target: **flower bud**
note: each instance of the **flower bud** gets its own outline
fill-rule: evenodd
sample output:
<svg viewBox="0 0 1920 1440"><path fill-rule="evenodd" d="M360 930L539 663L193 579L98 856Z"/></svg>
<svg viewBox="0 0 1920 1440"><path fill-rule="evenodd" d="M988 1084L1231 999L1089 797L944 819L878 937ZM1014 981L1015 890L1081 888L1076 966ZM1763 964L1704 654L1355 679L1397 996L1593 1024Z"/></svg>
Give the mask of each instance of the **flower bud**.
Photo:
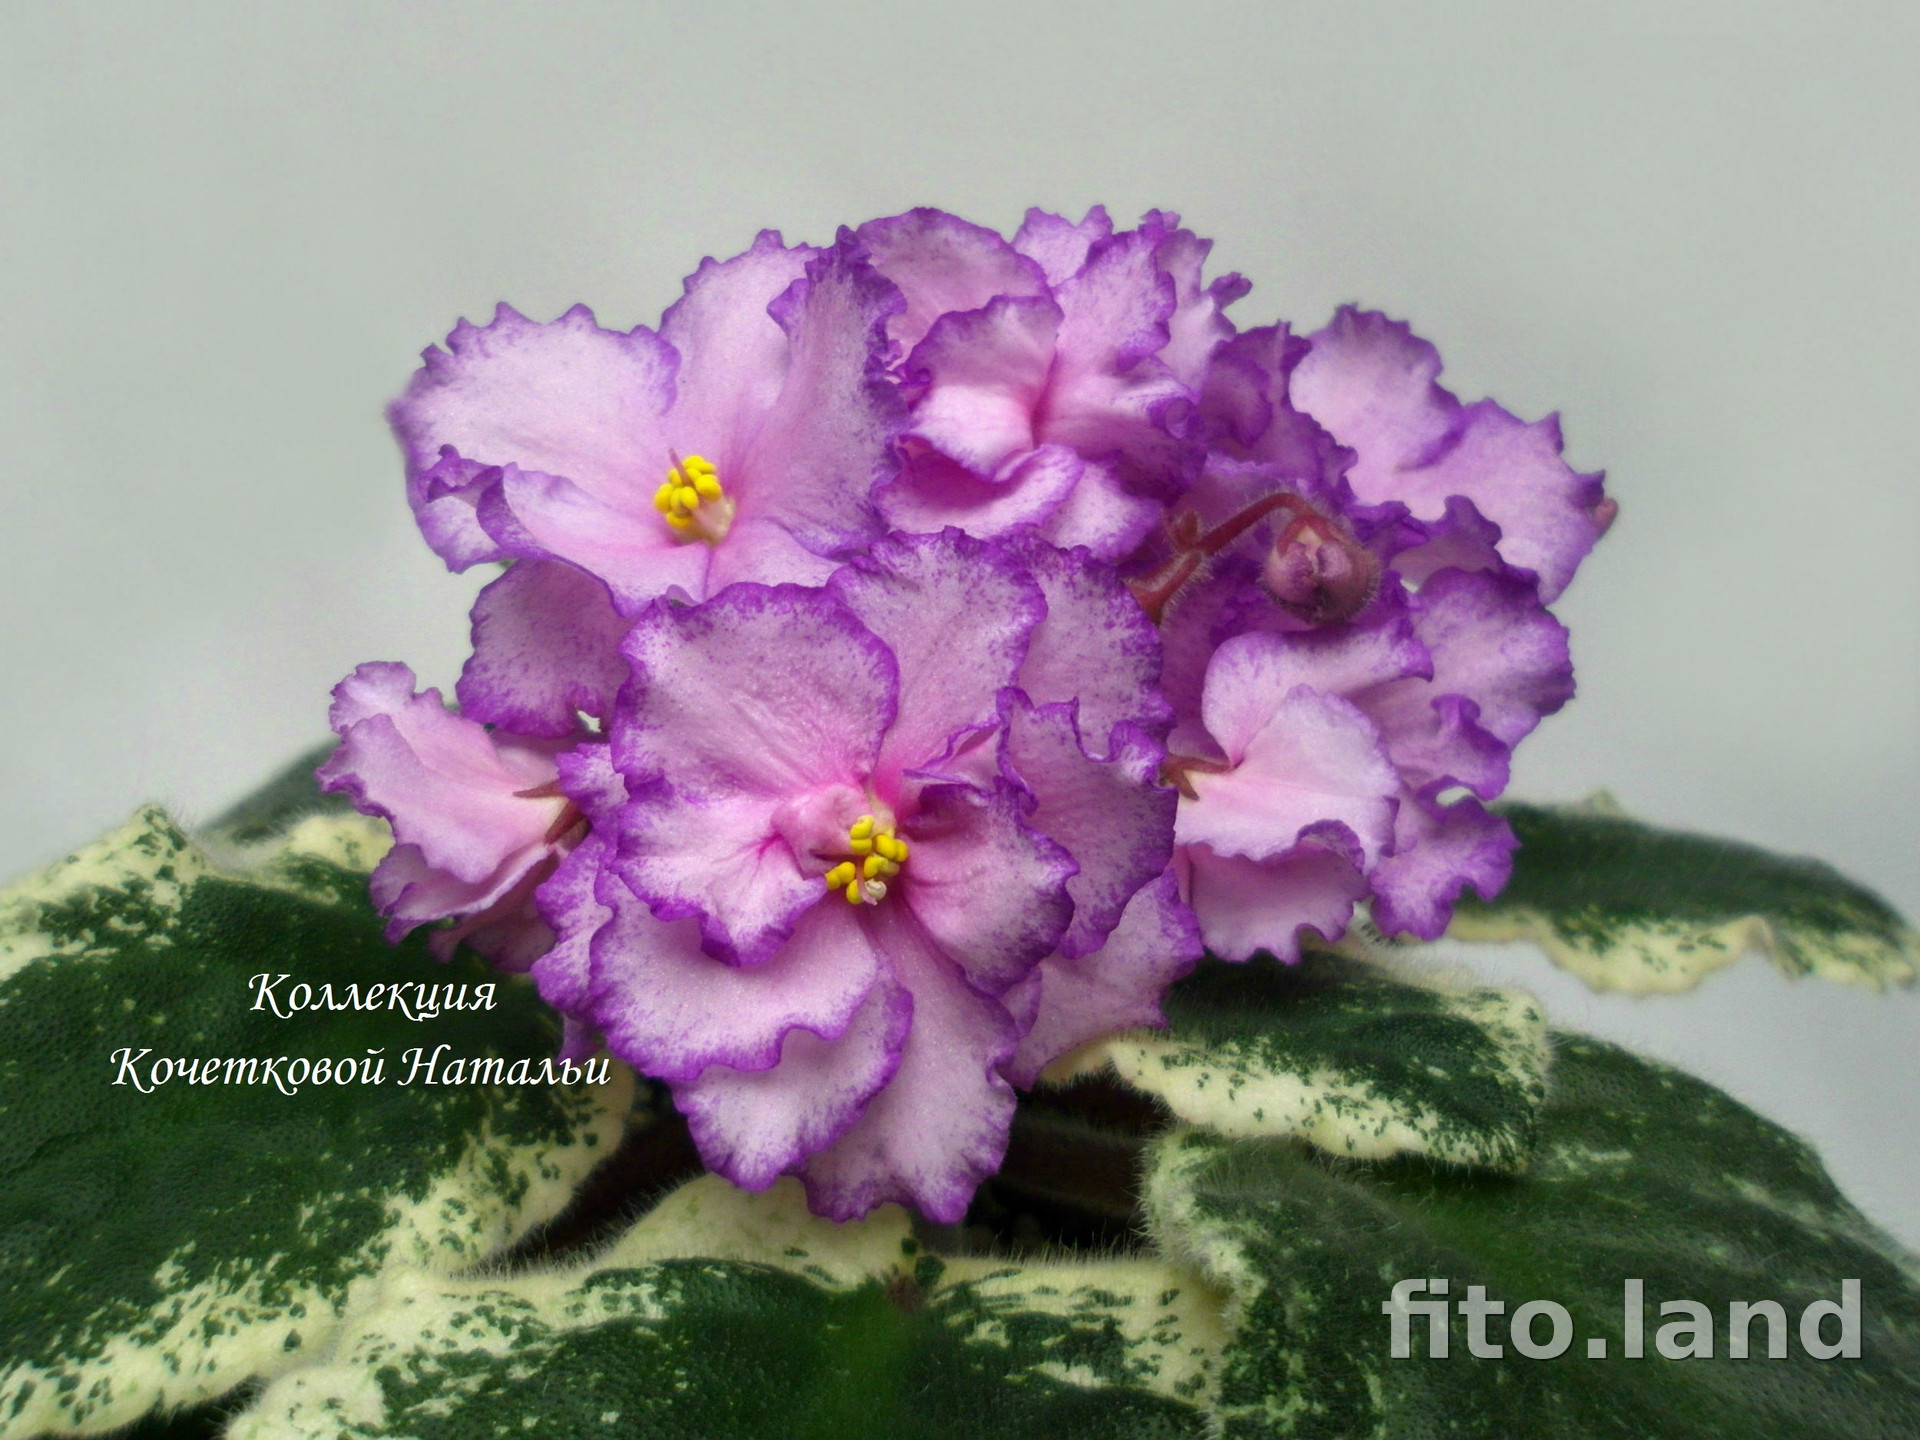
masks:
<svg viewBox="0 0 1920 1440"><path fill-rule="evenodd" d="M1350 619L1368 604L1377 592L1382 568L1376 556L1340 528L1313 514L1299 516L1283 533L1267 557L1262 572L1262 584L1283 608L1314 625L1329 624Z"/></svg>

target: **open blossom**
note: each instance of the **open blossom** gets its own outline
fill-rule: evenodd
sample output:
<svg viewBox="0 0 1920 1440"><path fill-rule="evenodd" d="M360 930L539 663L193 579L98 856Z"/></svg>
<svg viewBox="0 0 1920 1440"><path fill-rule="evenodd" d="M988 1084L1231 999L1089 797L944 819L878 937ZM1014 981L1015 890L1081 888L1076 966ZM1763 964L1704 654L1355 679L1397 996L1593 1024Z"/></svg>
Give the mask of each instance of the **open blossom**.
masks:
<svg viewBox="0 0 1920 1440"><path fill-rule="evenodd" d="M370 663L361 665L335 689L330 720L342 743L316 774L321 790L345 792L361 811L388 820L396 842L375 870L370 883L375 904L389 917L388 938L396 941L424 923L454 918L461 924L434 932L431 944L443 959L462 941L508 969L525 969L554 940L533 907L533 892L585 829L578 812L557 788L557 758L565 743L493 732L446 709L437 690L416 694L414 673L403 664Z"/></svg>
<svg viewBox="0 0 1920 1440"><path fill-rule="evenodd" d="M1030 525L1063 547L1083 545L1105 558L1120 559L1135 548L1158 520L1156 501L1177 489L1197 453L1184 441L1212 345L1231 331L1219 312L1246 288L1235 276L1199 283L1208 244L1179 227L1177 217L1154 211L1134 230L1116 234L1104 209L1097 207L1078 225L1034 209L1011 241L940 211L925 209L867 223L856 232L877 268L900 288L905 304L888 324L903 357L898 368L911 409L900 477L880 493L887 519L902 530L930 530L949 523L987 537Z"/></svg>
<svg viewBox="0 0 1920 1440"><path fill-rule="evenodd" d="M1291 377L1293 401L1355 454L1345 477L1361 503L1401 502L1418 522L1440 528L1463 502L1498 531L1492 543L1502 562L1534 574L1542 603L1551 603L1565 589L1581 561L1609 526L1616 507L1603 497L1601 476L1574 472L1561 458L1562 441L1557 416L1528 424L1489 399L1464 406L1435 380L1442 366L1437 350L1401 323L1349 306L1310 338L1310 347Z"/></svg>
<svg viewBox="0 0 1920 1440"><path fill-rule="evenodd" d="M1447 570L1410 595L1396 591L1362 622L1302 631L1246 630L1220 643L1207 665L1201 719L1218 757L1175 758L1185 792L1178 821L1181 870L1210 948L1237 960L1261 950L1296 959L1302 926L1331 939L1343 932L1356 902L1369 896L1380 927L1432 938L1445 928L1452 901L1466 882L1491 895L1505 883L1513 841L1505 824L1478 803L1505 790L1511 748L1572 693L1565 631L1541 608L1527 583L1495 573Z"/></svg>
<svg viewBox="0 0 1920 1440"><path fill-rule="evenodd" d="M821 1211L845 1218L893 1198L953 1220L1003 1153L1014 1100L1004 1073L1045 1003L1037 967L1058 955L1063 995L1109 940L1136 895L1167 871L1174 797L1157 782L1163 710L1150 688L1157 647L1117 579L1090 560L1028 544L1022 553L949 533L883 542L821 589L733 585L698 607L659 605L639 616L624 646L634 673L617 712L609 746L567 761L562 782L596 827L539 898L562 941L538 975L550 1000L585 1010L618 1054L671 1083L708 1165L751 1187L797 1171ZM1090 754L1081 718L1103 730Z"/></svg>
<svg viewBox="0 0 1920 1440"><path fill-rule="evenodd" d="M534 734L565 734L579 709L603 719L624 671L615 649L625 618L662 593L697 599L734 580L821 582L847 553L881 533L869 490L890 473L899 402L881 374L888 353L884 324L901 301L848 241L827 250L788 246L766 231L745 254L702 264L657 331L602 329L584 306L539 324L502 305L488 326L460 325L426 361L390 414L407 460L409 496L426 539L457 570L485 560L519 562L483 593L474 615L474 657L457 691L467 714Z"/></svg>
<svg viewBox="0 0 1920 1440"><path fill-rule="evenodd" d="M1349 306L1309 336L1277 323L1238 331L1225 314L1247 283L1204 273L1210 245L1158 210L1120 231L1098 207L1078 223L1034 209L1011 239L930 208L867 222L821 250L762 234L745 254L702 264L657 330L603 330L583 307L540 325L503 306L488 326L459 326L391 409L422 533L452 568L506 562L478 597L456 715L400 665L364 665L338 687L331 719L343 742L319 778L392 823L396 843L371 882L393 937L432 921L439 954L461 941L534 981L566 1019L565 1052L579 1059L602 1044L670 1087L708 1166L751 1188L798 1174L819 1212L846 1219L894 1199L954 1221L1004 1154L1016 1088L1075 1047L1118 1028L1162 1024L1161 996L1200 956L1299 958L1304 937L1338 938L1363 906L1385 932L1438 936L1465 886L1490 896L1507 881L1514 836L1494 812L1516 746L1574 690L1566 631L1548 610L1613 516L1600 481L1563 461L1559 429L1441 389L1439 354L1402 324Z"/></svg>
<svg viewBox="0 0 1920 1440"><path fill-rule="evenodd" d="M1166 692L1177 713L1171 765L1183 788L1178 866L1209 947L1233 959L1261 950L1295 958L1303 928L1337 939L1362 900L1385 931L1437 937L1465 884L1490 897L1506 882L1514 840L1506 824L1480 804L1505 790L1511 749L1573 693L1565 631L1544 608L1542 568L1560 587L1612 516L1595 476L1579 476L1560 459L1556 425L1527 426L1488 402L1464 408L1436 386L1433 350L1382 318L1344 310L1328 330L1304 342L1279 326L1244 333L1218 348L1201 409L1211 444L1203 473L1173 509L1161 539L1144 550L1135 590L1167 630ZM1305 408L1304 394L1335 420L1332 431Z"/></svg>

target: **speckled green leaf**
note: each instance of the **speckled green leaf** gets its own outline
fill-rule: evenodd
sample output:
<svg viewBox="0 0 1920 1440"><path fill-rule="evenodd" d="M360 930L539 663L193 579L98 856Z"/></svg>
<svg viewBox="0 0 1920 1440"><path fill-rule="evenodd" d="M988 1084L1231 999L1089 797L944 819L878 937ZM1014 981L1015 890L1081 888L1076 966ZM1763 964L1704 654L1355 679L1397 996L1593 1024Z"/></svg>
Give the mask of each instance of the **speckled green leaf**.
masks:
<svg viewBox="0 0 1920 1440"><path fill-rule="evenodd" d="M863 1222L839 1226L807 1214L799 1183L788 1179L758 1197L706 1176L679 1190L594 1263L565 1270L459 1283L415 1273L393 1276L376 1307L353 1322L327 1364L283 1376L232 1427L230 1440L483 1440L487 1437L578 1437L875 1440L993 1436L997 1440L1199 1436L1220 1330L1220 1294L1179 1266L1151 1259L1021 1267L981 1260L939 1260L919 1250L898 1207L885 1207Z"/></svg>
<svg viewBox="0 0 1920 1440"><path fill-rule="evenodd" d="M1536 1002L1519 992L1419 983L1347 957L1312 951L1291 968L1262 955L1243 965L1209 960L1167 996L1165 1031L1134 1031L1097 1041L1054 1067L1047 1078L1063 1081L1110 1064L1121 1079L1160 1098L1182 1119L1228 1135L1300 1138L1337 1155L1373 1159L1404 1153L1506 1169L1524 1166L1545 1095L1549 1057L1544 1016Z"/></svg>
<svg viewBox="0 0 1920 1440"><path fill-rule="evenodd" d="M1920 968L1920 937L1886 901L1818 860L1780 856L1743 843L1654 828L1624 816L1604 793L1572 807L1500 806L1521 842L1511 882L1493 903L1463 895L1450 934L1466 940L1531 940L1594 989L1645 993L1685 991L1750 949L1764 952L1789 977L1812 976L1877 988L1913 981Z"/></svg>
<svg viewBox="0 0 1920 1440"><path fill-rule="evenodd" d="M1526 1176L1506 1177L1405 1161L1378 1165L1333 1161L1286 1142L1233 1139L1181 1126L1155 1144L1145 1198L1153 1232L1170 1254L1188 1259L1233 1291L1235 1327L1215 1394L1225 1435L1241 1440L1286 1436L1383 1440L1717 1440L1734 1435L1786 1440L1909 1440L1920 1433L1920 1295L1913 1261L1846 1203L1807 1146L1702 1082L1586 1038L1561 1036L1540 1147ZM1391 1357L1391 1320L1382 1310L1398 1280L1445 1278L1455 1305L1477 1285L1508 1308L1486 1328L1500 1358L1470 1356L1465 1318L1453 1312L1448 1357L1429 1357L1425 1316L1411 1317L1410 1357ZM1813 1359L1802 1346L1799 1319L1811 1301L1841 1301L1847 1279L1860 1281L1860 1358ZM1570 1312L1570 1346L1556 1358L1526 1358L1507 1330L1513 1310L1529 1301L1553 1301ZM1684 1299L1707 1305L1714 1322L1714 1358L1666 1359L1659 1351L1660 1328L1684 1323L1659 1306ZM1753 1325L1751 1359L1729 1357L1729 1302L1778 1302L1788 1319L1785 1359L1768 1358L1767 1321ZM1624 1357L1626 1280L1645 1283L1644 1357ZM1554 1334L1549 1319L1533 1321L1533 1344L1546 1346ZM1840 1339L1840 1323L1827 1319L1823 1339Z"/></svg>
<svg viewBox="0 0 1920 1440"><path fill-rule="evenodd" d="M365 897L365 870L385 844L378 827L359 818L307 814L257 872L224 871L156 809L126 827L0 895L0 1436L98 1432L161 1406L190 1405L291 1366L329 1342L344 1307L396 1264L450 1272L488 1257L561 1208L585 1173L615 1145L631 1100L632 1078L617 1068L606 1085L406 1083L410 1047L453 1057L527 1059L534 1074L557 1046L554 1022L525 983L493 975L466 956L442 967L418 943L389 947ZM464 988L499 983L494 1009L446 1009L425 1020L391 1009L256 1010L250 975L289 974L282 987L330 985L337 999L399 982ZM354 1082L291 1085L287 1067L323 1059L356 1061ZM154 1078L161 1058L191 1060L213 1083ZM376 1046L386 1063L371 1084L358 1071ZM147 1049L131 1075L111 1058Z"/></svg>
<svg viewBox="0 0 1920 1440"><path fill-rule="evenodd" d="M331 738L289 764L264 785L235 804L206 827L206 837L215 841L242 845L273 844L300 821L315 815L345 817L354 814L349 798L341 793L323 793L317 788L313 771L335 751L338 742Z"/></svg>

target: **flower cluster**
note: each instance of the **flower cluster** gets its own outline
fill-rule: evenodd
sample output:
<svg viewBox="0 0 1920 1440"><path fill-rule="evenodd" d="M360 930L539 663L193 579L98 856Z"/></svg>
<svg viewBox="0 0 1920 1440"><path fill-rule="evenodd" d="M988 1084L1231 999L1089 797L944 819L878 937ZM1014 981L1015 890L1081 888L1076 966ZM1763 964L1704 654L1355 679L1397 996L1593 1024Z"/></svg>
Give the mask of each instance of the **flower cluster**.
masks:
<svg viewBox="0 0 1920 1440"><path fill-rule="evenodd" d="M1491 896L1506 880L1513 837L1483 803L1504 789L1512 747L1573 691L1565 632L1546 610L1612 517L1598 479L1565 466L1554 420L1526 424L1488 400L1465 406L1437 384L1438 354L1398 322L1349 308L1305 338L1278 324L1240 331L1224 315L1248 285L1203 274L1210 246L1159 211L1122 232L1097 208L1078 224L1034 210L1012 240L931 209L871 222L818 249L765 233L741 256L703 263L656 329L604 330L584 307L539 324L502 305L489 325L459 325L391 409L420 529L450 567L506 566L478 595L456 714L400 664L364 664L334 692L339 746L320 778L393 826L372 890L396 937L430 921L440 953L461 942L535 982L566 1019L568 1053L610 1050L670 1086L709 1167L751 1188L797 1173L820 1213L847 1218L894 1199L953 1221L1004 1154L1015 1088L1091 1037L1160 1020L1161 993L1201 955L1298 957L1302 931L1337 939L1363 901L1384 930L1437 936L1465 884Z"/></svg>

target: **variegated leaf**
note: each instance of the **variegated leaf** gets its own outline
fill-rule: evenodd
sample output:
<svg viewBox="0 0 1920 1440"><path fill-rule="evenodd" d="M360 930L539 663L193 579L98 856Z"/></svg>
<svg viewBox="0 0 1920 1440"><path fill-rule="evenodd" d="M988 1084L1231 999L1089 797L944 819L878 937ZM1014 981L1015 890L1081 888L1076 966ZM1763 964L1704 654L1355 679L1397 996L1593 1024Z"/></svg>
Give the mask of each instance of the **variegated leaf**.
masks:
<svg viewBox="0 0 1920 1440"><path fill-rule="evenodd" d="M1168 994L1166 1031L1131 1031L1095 1042L1053 1066L1046 1078L1061 1083L1109 1064L1124 1082L1159 1097L1181 1119L1230 1136L1298 1137L1336 1155L1373 1160L1404 1153L1510 1170L1525 1166L1545 1093L1549 1058L1544 1015L1535 1001L1519 992L1417 982L1364 962L1312 950L1291 968L1262 955L1242 965L1209 960Z"/></svg>
<svg viewBox="0 0 1920 1440"><path fill-rule="evenodd" d="M1913 981L1920 968L1920 936L1880 897L1817 860L1777 855L1743 843L1654 828L1625 816L1604 793L1574 806L1498 806L1521 842L1511 882L1495 901L1462 896L1449 934L1463 940L1531 940L1593 989L1662 994L1690 990L1708 974L1752 950L1764 952L1782 972L1880 988Z"/></svg>
<svg viewBox="0 0 1920 1440"><path fill-rule="evenodd" d="M1386 1440L1598 1440L1602 1437L1713 1440L1734 1435L1783 1440L1856 1440L1920 1435L1920 1292L1914 1262L1843 1199L1807 1146L1702 1082L1597 1041L1559 1035L1552 1093L1534 1166L1519 1178L1406 1162L1376 1165L1333 1161L1285 1141L1237 1139L1182 1126L1155 1143L1145 1190L1151 1231L1168 1253L1188 1259L1232 1291L1234 1329L1215 1394L1221 1433L1236 1440L1363 1436ZM1801 1324L1810 1303L1843 1303L1848 1280L1859 1282L1859 1358L1818 1359L1808 1353ZM1445 1281L1447 1293L1404 1295L1411 1304L1438 1303L1450 1343L1445 1359L1429 1352L1429 1318L1416 1312L1405 1318L1408 1355L1393 1357L1391 1299L1396 1283ZM1753 1322L1749 1358L1731 1358L1730 1303L1768 1301L1783 1307L1783 1358L1769 1358L1768 1320ZM1677 1351L1691 1317L1661 1308L1684 1300L1705 1306L1714 1328L1711 1357L1668 1358L1661 1340ZM1523 1343L1509 1327L1519 1306L1542 1300L1565 1308L1571 1325L1560 1353L1529 1359L1520 1344L1551 1352L1558 1341L1551 1313L1532 1320ZM1460 1301L1498 1302L1482 1340L1498 1349L1473 1355ZM1643 1282L1642 1356L1627 1354L1627 1280ZM1842 1340L1841 1322L1829 1317L1819 1339Z"/></svg>
<svg viewBox="0 0 1920 1440"><path fill-rule="evenodd" d="M863 1222L837 1225L808 1214L799 1182L784 1179L764 1195L749 1195L710 1175L679 1189L601 1257L572 1269L460 1282L414 1273L391 1277L377 1306L354 1322L326 1364L281 1377L229 1431L230 1440L474 1440L490 1436L821 1437L886 1440L982 1435L1060 1439L1201 1435L1213 1359L1222 1341L1219 1294L1184 1268L1150 1259L1032 1266L936 1258L919 1248L899 1207L885 1207Z"/></svg>
<svg viewBox="0 0 1920 1440"><path fill-rule="evenodd" d="M616 1145L632 1099L632 1077L617 1067L606 1084L559 1086L537 1080L558 1039L550 1014L524 982L491 974L467 956L441 966L416 942L389 947L365 897L366 869L384 848L379 828L354 816L306 815L254 873L225 871L155 808L125 827L0 895L0 1435L99 1433L161 1406L191 1405L292 1365L329 1343L344 1309L396 1264L448 1272L490 1257L565 1205L581 1177ZM290 976L274 993L290 1002L296 984L343 1002L402 982L477 1001L479 984L497 985L493 1009L424 1009L420 988L400 1007L315 1007L276 1016L249 983L258 974ZM408 1049L442 1054L435 1081L448 1079L452 1059L501 1058L504 1083L430 1083L409 1070ZM351 1082L294 1083L293 1074L319 1060L353 1062Z"/></svg>
<svg viewBox="0 0 1920 1440"><path fill-rule="evenodd" d="M267 783L249 794L205 827L204 839L222 845L278 847L280 839L302 821L315 816L342 818L355 813L346 794L319 791L313 773L337 749L337 740L330 738L285 767Z"/></svg>

